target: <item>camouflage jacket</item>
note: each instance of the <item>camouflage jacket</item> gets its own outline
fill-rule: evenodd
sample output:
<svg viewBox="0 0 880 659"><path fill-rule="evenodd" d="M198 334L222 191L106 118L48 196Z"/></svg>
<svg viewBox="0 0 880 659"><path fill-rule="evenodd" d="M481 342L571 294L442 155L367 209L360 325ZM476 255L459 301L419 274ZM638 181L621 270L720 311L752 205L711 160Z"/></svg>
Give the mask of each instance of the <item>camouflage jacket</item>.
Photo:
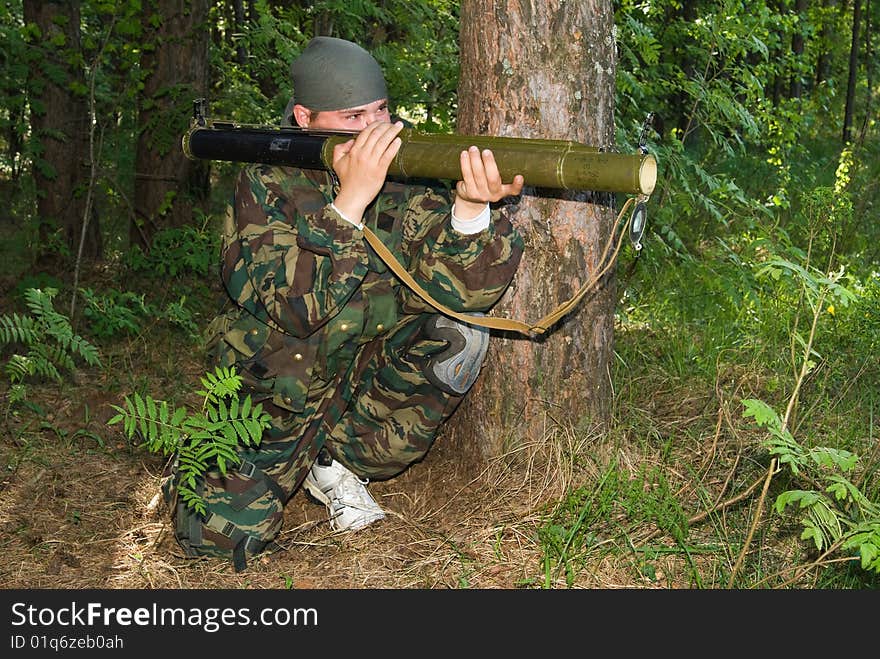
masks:
<svg viewBox="0 0 880 659"><path fill-rule="evenodd" d="M223 282L235 308L218 316L207 331L222 364L237 366L250 391L262 392L278 406L296 413L302 410L314 376L329 383L348 369L359 346L394 326L401 315L433 311L431 307L398 281L364 240L363 231L342 218L332 205L333 189L326 172L252 164L240 171L225 219L221 268ZM456 311L487 311L499 298L513 277L523 251L523 240L504 213L493 209L489 229L469 236L455 231L450 223L451 197L444 189L389 181L365 214L364 223L372 229L422 287L439 302Z"/></svg>

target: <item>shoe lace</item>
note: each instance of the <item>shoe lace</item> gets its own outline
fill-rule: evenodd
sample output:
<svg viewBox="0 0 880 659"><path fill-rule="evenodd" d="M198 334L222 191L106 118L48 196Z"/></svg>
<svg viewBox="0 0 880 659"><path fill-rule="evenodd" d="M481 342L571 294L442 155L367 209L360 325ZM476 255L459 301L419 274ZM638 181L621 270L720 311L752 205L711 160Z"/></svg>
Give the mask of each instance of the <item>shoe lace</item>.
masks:
<svg viewBox="0 0 880 659"><path fill-rule="evenodd" d="M373 510L376 505L372 500L366 489L369 479L362 479L349 472L340 476L333 489L333 499L337 504L365 510Z"/></svg>

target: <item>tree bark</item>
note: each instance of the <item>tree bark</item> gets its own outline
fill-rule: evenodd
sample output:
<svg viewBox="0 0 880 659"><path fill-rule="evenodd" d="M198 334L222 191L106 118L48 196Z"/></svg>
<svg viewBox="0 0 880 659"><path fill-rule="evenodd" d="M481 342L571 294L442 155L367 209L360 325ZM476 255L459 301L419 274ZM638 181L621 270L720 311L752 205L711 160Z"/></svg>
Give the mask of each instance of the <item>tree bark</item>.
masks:
<svg viewBox="0 0 880 659"><path fill-rule="evenodd" d="M851 47L849 61L849 70L842 138L844 145L848 144L852 139L852 130L855 100L855 90L857 83L859 38L861 15L861 0L855 0L853 4L853 14Z"/></svg>
<svg viewBox="0 0 880 659"><path fill-rule="evenodd" d="M792 36L792 41L791 48L795 59L800 60L803 56L805 43L804 34L808 20L807 12L808 6L807 0L796 0L794 11L798 18L795 30ZM789 98L800 98L803 92L803 83L802 74L799 65L796 63L791 77L789 91Z"/></svg>
<svg viewBox="0 0 880 659"><path fill-rule="evenodd" d="M32 45L34 60L30 64L30 120L33 140L37 140L32 170L37 193L37 203L39 247L36 256L37 264L45 265L58 258L58 248L53 246L56 234L71 258L77 253L84 215L88 150L87 146L88 104L80 90L85 89L84 72L81 66L80 29L80 5L79 1L45 2L25 0L23 7L24 21L38 28L39 34ZM89 223L92 230L84 247L84 256L92 258L99 256L101 251L97 221Z"/></svg>
<svg viewBox="0 0 880 659"><path fill-rule="evenodd" d="M208 46L210 31L206 23L209 3L205 0L186 2L179 0L153 0L144 3L144 53L142 64L144 71L144 86L139 109L138 122L140 133L137 145L135 183L135 219L130 229L130 243L148 251L154 235L160 228L183 226L191 221L193 209L205 202L208 191L208 163L188 160L181 150L181 138L190 123L193 99L207 96L208 78Z"/></svg>
<svg viewBox="0 0 880 659"><path fill-rule="evenodd" d="M820 48L816 64L816 85L818 86L827 81L831 75L831 61L830 44L834 41L835 27L835 19L837 0L823 0L821 16L820 22L821 26L819 40Z"/></svg>
<svg viewBox="0 0 880 659"><path fill-rule="evenodd" d="M241 34L244 30L245 22L245 12L242 0L234 0L233 4L234 16L234 25L236 34ZM243 67L247 64L248 56L242 40L233 36L236 50L236 59L239 65Z"/></svg>
<svg viewBox="0 0 880 659"><path fill-rule="evenodd" d="M615 47L611 3L603 0L533 2L524 0L501 3L489 0L463 0L461 7L458 133L573 140L613 150L614 140ZM581 424L601 424L609 419L611 403L610 371L616 291L613 271L578 307L540 339L495 335L479 379L448 426L447 439L465 459L495 456L506 449L543 438L547 413ZM600 267L599 256L610 234L615 216L610 195L578 191L559 194L527 188L515 207L514 222L525 238L526 251L513 283L491 314L534 322L571 296Z"/></svg>
<svg viewBox="0 0 880 659"><path fill-rule="evenodd" d="M873 39L872 28L872 21L871 0L866 0L865 9L865 31L863 40L865 45L866 79L866 87L867 91L866 96L864 122L863 120L858 141L863 142L871 120L872 114L872 104L874 93L874 69L876 65L876 59L873 53L872 44Z"/></svg>

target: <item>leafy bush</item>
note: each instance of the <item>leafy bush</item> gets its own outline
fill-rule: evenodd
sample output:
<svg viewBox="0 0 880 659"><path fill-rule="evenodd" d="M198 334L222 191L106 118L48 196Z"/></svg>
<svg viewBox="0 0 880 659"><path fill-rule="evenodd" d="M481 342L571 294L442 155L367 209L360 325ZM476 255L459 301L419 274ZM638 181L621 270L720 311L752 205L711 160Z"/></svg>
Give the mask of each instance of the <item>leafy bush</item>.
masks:
<svg viewBox="0 0 880 659"><path fill-rule="evenodd" d="M863 569L880 573L880 505L869 500L848 476L854 472L859 460L858 456L846 450L820 446L807 449L793 437L775 411L763 401L746 398L744 416L750 416L771 434L763 443L782 465L787 465L795 479L814 485L812 489L790 489L777 496L775 506L776 513L783 514L790 504L803 514L801 540L811 540L817 551L828 553L836 549L845 552L856 552L860 558L860 564Z"/></svg>
<svg viewBox="0 0 880 659"><path fill-rule="evenodd" d="M89 328L93 335L99 338L109 338L123 334L133 334L138 332L141 328L143 320L156 315L153 307L145 303L143 294L138 295L132 292L122 292L112 288L103 294L96 293L90 288L80 289L86 305L83 310L83 316L88 322Z"/></svg>
<svg viewBox="0 0 880 659"><path fill-rule="evenodd" d="M145 294L137 294L133 292L111 289L99 294L90 289L80 289L86 304L82 314L89 324L89 331L98 338L109 339L120 335L137 334L144 329L146 320L155 321L162 320L173 326L181 329L192 339L197 339L200 335L200 327L187 303L187 295L182 295L177 301L169 303L163 308L157 305L145 301Z"/></svg>
<svg viewBox="0 0 880 659"><path fill-rule="evenodd" d="M72 371L75 367L75 360L79 358L89 365L100 365L99 353L94 346L73 331L68 318L54 310L53 301L58 292L55 288L27 289L24 294L27 308L31 311L29 315L7 314L0 316L0 347L11 345L21 349L11 356L5 367L5 371L12 385L10 399L10 404L23 400L26 396L25 380L32 377L42 377L62 382L62 370Z"/></svg>
<svg viewBox="0 0 880 659"><path fill-rule="evenodd" d="M133 272L146 275L151 278L189 274L200 276L207 275L216 264L219 247L219 236L205 222L201 227L189 225L164 229L155 234L149 253L144 253L139 246L135 246L126 254L126 263Z"/></svg>
<svg viewBox="0 0 880 659"><path fill-rule="evenodd" d="M118 413L108 421L108 425L123 424L123 433L130 440L138 436L149 451L166 455L176 454L178 462L178 487L180 495L187 505L200 514L205 514L205 503L197 492L198 482L208 470L217 467L225 476L228 465L239 465L238 449L242 446L255 446L260 443L263 429L269 427L270 415L262 410L262 404L253 405L249 395L240 401L238 395L242 380L233 368L216 367L214 373L207 373L201 380L203 389L195 393L204 398L201 408L191 412L185 407L172 408L168 402L137 393L125 397L123 406L111 405Z"/></svg>

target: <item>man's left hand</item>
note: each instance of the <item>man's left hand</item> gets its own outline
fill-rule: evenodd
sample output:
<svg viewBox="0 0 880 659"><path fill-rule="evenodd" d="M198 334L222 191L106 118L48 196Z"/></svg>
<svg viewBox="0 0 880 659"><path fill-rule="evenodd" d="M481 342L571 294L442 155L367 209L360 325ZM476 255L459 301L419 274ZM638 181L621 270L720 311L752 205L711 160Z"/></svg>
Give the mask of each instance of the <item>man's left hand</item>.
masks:
<svg viewBox="0 0 880 659"><path fill-rule="evenodd" d="M481 150L474 145L460 155L462 178L456 185L455 216L464 221L477 217L484 209L487 203L496 202L506 197L519 195L524 185L524 179L520 174L515 175L512 183L503 184L493 153L488 149Z"/></svg>

